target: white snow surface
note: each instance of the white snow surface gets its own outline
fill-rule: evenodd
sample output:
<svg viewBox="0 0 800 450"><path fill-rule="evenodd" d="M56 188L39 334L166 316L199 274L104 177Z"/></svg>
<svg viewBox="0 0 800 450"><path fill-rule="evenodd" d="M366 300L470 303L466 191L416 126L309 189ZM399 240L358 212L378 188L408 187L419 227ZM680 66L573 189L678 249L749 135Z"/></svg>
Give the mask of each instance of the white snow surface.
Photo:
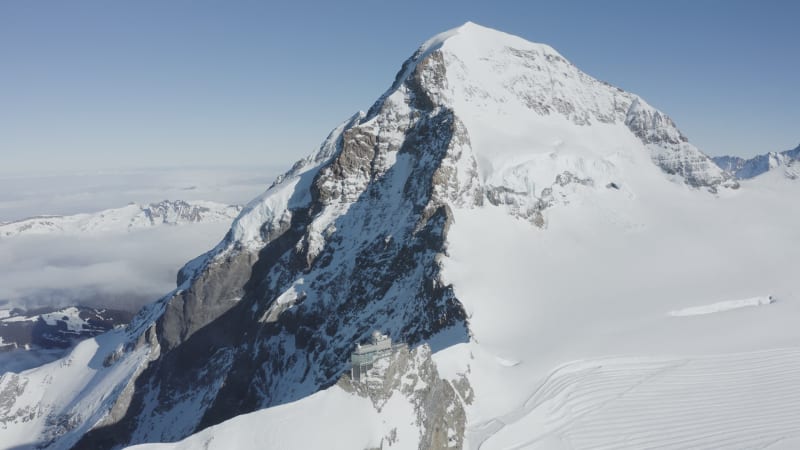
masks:
<svg viewBox="0 0 800 450"><path fill-rule="evenodd" d="M793 380L800 368L800 348L673 359L635 358L611 358L581 361L563 366L552 372L535 393L519 409L488 424L487 429L497 430L479 448L486 449L528 448L533 449L607 448L614 449L669 448L764 448L800 437L797 421L800 410L800 392Z"/></svg>
<svg viewBox="0 0 800 450"><path fill-rule="evenodd" d="M382 423L368 399L352 395L335 386L299 401L243 415L204 430L180 442L165 444L147 444L127 447L132 450L185 450L201 448L210 450L247 449L353 449L376 448L380 445L382 429L387 427L388 423ZM335 418L342 418L347 420L331 420Z"/></svg>

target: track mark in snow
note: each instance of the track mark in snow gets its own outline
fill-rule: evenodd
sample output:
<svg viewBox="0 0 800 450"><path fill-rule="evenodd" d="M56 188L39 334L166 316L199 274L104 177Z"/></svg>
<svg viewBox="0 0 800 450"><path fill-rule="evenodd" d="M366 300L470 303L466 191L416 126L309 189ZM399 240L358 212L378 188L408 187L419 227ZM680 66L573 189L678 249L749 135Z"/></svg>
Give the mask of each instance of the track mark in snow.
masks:
<svg viewBox="0 0 800 450"><path fill-rule="evenodd" d="M800 347L759 352L680 359L653 359L619 358L571 363L554 371L520 409L490 423L479 424L472 432L488 439L478 439L480 449L539 448L669 448L761 448L781 442L793 442L800 437L800 385L795 381L800 373Z"/></svg>
<svg viewBox="0 0 800 450"><path fill-rule="evenodd" d="M504 358L496 355L495 359L499 365L506 367L512 367L516 366L520 364L520 361L514 359Z"/></svg>
<svg viewBox="0 0 800 450"><path fill-rule="evenodd" d="M776 302L772 296L763 296L737 300L723 301L711 304L685 308L669 312L669 316L689 316L710 314L748 307L768 305Z"/></svg>

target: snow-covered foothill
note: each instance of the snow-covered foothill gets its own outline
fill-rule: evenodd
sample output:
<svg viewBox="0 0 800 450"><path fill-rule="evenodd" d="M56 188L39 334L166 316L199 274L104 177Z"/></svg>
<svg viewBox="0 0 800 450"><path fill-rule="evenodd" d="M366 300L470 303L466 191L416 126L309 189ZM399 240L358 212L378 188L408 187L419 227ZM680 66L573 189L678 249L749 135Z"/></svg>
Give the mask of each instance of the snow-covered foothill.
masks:
<svg viewBox="0 0 800 450"><path fill-rule="evenodd" d="M74 445L87 430L112 414L112 407L122 394L134 388L128 384L137 372L142 371L153 351L151 346L143 346L126 354L125 358L115 359L114 354L119 355L130 338L123 330L115 330L94 338L82 341L63 358L20 373L6 372L0 376L0 434L4 445L31 447L43 444L52 448L65 449Z"/></svg>

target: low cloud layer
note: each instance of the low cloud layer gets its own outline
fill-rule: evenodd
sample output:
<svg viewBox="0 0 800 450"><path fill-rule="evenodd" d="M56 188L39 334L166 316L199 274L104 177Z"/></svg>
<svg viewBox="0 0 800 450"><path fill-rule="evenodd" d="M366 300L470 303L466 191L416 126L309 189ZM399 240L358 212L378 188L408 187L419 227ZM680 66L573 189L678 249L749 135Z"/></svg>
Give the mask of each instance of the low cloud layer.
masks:
<svg viewBox="0 0 800 450"><path fill-rule="evenodd" d="M108 233L96 235L64 235L22 236L0 241L0 302L5 301L12 306L30 307L78 304L136 311L145 304L162 296L175 287L175 277L179 268L189 260L211 248L222 238L229 227L228 223L209 223L145 229L127 233Z"/></svg>
<svg viewBox="0 0 800 450"><path fill-rule="evenodd" d="M17 306L25 308L44 306L62 306L78 304L136 311L143 305L159 298L174 288L177 271L189 260L207 251L222 239L229 227L230 223L205 223L142 229L127 233L110 233L67 235L22 235L0 240L0 307ZM147 203L163 200L208 200L231 204L245 204L266 189L280 171L277 167L171 168L84 173L0 175L0 222L17 220L38 215L67 215L121 207L130 202Z"/></svg>

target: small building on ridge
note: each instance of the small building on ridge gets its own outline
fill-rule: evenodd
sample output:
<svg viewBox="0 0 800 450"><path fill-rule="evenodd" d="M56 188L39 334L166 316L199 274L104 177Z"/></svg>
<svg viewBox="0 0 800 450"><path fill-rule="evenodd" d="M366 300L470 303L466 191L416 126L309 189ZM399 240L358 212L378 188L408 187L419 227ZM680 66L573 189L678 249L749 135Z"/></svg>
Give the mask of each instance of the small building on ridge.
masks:
<svg viewBox="0 0 800 450"><path fill-rule="evenodd" d="M372 368L375 361L393 354L395 350L405 347L405 344L397 344L393 345L391 339L388 335L382 334L378 329L372 333L370 343L364 344L356 343L355 351L351 355L351 379L355 381L359 381L362 375Z"/></svg>

